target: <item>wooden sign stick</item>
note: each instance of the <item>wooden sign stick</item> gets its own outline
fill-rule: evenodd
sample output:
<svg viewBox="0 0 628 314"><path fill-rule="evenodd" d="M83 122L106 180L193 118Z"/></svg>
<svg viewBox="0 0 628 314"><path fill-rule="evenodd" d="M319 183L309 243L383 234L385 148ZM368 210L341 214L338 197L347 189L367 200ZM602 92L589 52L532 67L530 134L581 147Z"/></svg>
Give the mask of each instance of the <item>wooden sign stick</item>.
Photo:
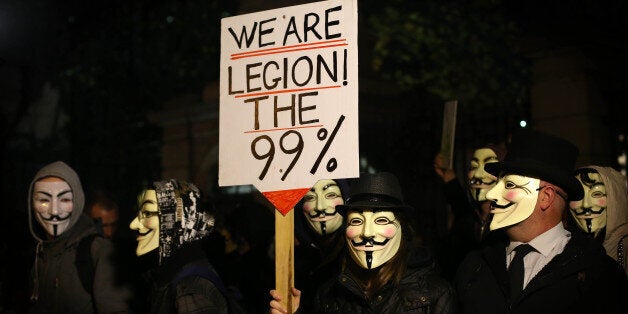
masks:
<svg viewBox="0 0 628 314"><path fill-rule="evenodd" d="M287 310L287 314L292 314L292 299L291 288L294 287L294 210L290 210L285 216L278 210L275 210L275 282L276 289L282 299L281 303Z"/></svg>
<svg viewBox="0 0 628 314"><path fill-rule="evenodd" d="M446 102L444 106L443 119L443 125L441 143L441 153L445 159L444 165L448 167L449 169L453 169L455 136L456 119L457 105L457 100L456 100Z"/></svg>

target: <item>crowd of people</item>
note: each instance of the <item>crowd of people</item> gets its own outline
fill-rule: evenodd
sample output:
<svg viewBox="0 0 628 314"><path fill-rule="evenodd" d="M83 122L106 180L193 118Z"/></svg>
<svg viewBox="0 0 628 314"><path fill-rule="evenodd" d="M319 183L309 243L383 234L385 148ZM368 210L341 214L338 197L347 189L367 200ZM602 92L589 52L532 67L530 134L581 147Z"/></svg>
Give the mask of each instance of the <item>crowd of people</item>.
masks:
<svg viewBox="0 0 628 314"><path fill-rule="evenodd" d="M454 170L443 163L443 156L435 156L434 171L443 180L444 194L449 204L447 234L434 246L424 246L413 222L417 210L406 203L397 175L389 172L365 173L354 179L326 179L318 181L295 207L294 286L287 297L274 290L273 209L254 201L244 204L207 199L195 184L174 178L153 182L138 193L136 212L130 224L120 222L120 209L114 198L101 190L85 194L78 174L67 164L58 160L39 169L29 188L29 230L36 243L30 278L28 313L538 313L624 313L628 307L628 270L624 247L628 233L628 189L625 177L612 168L593 165L575 168L578 148L564 139L525 128L514 134L508 146L491 143L475 148L465 180L459 180ZM122 228L134 237L120 236ZM9 306L4 312L15 313Z"/></svg>
<svg viewBox="0 0 628 314"><path fill-rule="evenodd" d="M445 167L442 156L436 156L434 166L436 172L445 182L445 192L451 204L449 231L439 245L424 251L420 244L413 244L412 229L404 222L414 209L404 203L401 189L393 175L386 173L364 174L350 186L350 196L334 208L345 218L344 246L339 268L325 283L315 287L293 288L289 297L272 290L271 313L552 313L624 313L627 307L628 284L623 249L628 218L626 178L609 168L585 167L595 173L584 175L574 168L578 153L577 147L564 139L540 132L524 129L513 135L508 147L488 144L476 149L470 162L466 188L457 181L453 170ZM293 298L292 302L284 302L286 297Z"/></svg>

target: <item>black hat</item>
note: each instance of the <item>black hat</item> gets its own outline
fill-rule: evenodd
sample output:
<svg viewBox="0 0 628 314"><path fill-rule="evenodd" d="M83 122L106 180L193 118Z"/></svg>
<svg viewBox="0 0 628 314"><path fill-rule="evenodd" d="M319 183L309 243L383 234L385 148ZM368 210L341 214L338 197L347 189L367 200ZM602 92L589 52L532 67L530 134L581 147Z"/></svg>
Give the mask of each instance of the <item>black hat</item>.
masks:
<svg viewBox="0 0 628 314"><path fill-rule="evenodd" d="M532 130L524 129L513 135L504 161L485 165L485 170L496 177L502 174L517 174L531 177L535 177L559 186L567 192L569 200L579 200L583 198L583 188L573 174L575 163L579 153L578 148L570 142L562 138Z"/></svg>
<svg viewBox="0 0 628 314"><path fill-rule="evenodd" d="M337 205L335 208L344 214L349 209L378 209L376 210L386 209L392 211L402 211L409 212L414 209L410 206L404 204L403 199L402 190L398 180L394 174L387 172L381 172L375 174L363 173L351 186L351 193L344 205Z"/></svg>

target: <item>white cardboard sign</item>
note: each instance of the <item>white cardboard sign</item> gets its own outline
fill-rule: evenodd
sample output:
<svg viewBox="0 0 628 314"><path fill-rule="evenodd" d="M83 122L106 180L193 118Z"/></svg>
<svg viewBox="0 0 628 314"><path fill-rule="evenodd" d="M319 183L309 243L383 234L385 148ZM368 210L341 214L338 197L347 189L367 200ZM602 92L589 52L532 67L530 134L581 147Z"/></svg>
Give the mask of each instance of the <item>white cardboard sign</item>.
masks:
<svg viewBox="0 0 628 314"><path fill-rule="evenodd" d="M330 0L230 17L222 19L221 32L219 179L220 186L253 184L261 192L311 187L319 179L359 177L358 93L357 4L357 0Z"/></svg>

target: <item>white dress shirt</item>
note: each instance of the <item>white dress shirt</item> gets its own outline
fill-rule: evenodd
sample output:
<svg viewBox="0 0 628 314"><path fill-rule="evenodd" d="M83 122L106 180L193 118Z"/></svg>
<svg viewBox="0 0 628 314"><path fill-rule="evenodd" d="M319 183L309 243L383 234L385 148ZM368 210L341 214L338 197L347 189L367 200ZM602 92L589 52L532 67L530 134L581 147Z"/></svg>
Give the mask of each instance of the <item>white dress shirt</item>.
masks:
<svg viewBox="0 0 628 314"><path fill-rule="evenodd" d="M565 229L561 221L560 223L527 243L536 250L527 254L524 258L524 265L525 271L524 275L523 288L525 288L532 278L557 255L563 252L564 249L571 237L571 233ZM514 248L523 243L512 240L506 248L506 266L509 267L510 263L514 257L515 253Z"/></svg>

